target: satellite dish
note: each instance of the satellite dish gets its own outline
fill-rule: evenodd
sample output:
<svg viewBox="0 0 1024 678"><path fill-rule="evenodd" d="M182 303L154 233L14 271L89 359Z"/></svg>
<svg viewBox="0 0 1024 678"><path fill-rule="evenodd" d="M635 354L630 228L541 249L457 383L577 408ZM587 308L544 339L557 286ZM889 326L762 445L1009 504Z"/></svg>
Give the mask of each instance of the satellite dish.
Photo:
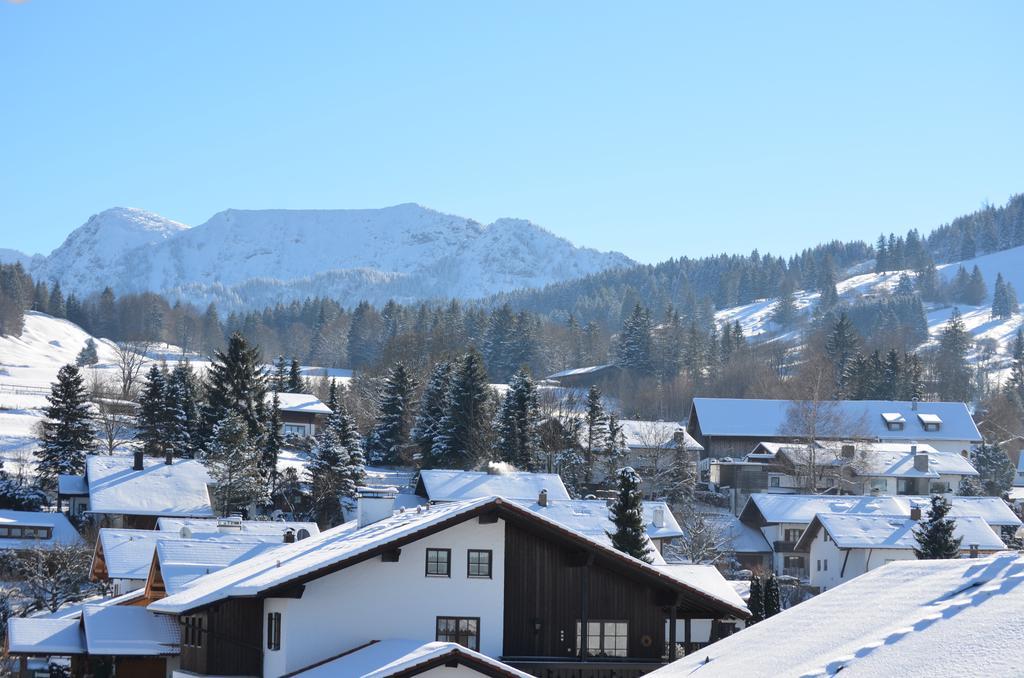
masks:
<svg viewBox="0 0 1024 678"><path fill-rule="evenodd" d="M191 529L187 526L182 526L179 533L180 533L181 538L185 539L189 539L192 537L192 533Z"/></svg>

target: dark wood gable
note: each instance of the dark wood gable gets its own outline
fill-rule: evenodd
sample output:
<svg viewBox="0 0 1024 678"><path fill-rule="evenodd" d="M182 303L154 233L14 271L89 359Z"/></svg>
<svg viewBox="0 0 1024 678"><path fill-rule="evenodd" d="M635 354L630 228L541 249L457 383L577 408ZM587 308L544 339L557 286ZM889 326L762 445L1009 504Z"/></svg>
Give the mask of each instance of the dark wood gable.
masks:
<svg viewBox="0 0 1024 678"><path fill-rule="evenodd" d="M179 618L182 628L181 669L201 674L257 676L262 675L262 622L263 600L258 598L230 598ZM200 629L197 637L194 632L189 636L188 625Z"/></svg>

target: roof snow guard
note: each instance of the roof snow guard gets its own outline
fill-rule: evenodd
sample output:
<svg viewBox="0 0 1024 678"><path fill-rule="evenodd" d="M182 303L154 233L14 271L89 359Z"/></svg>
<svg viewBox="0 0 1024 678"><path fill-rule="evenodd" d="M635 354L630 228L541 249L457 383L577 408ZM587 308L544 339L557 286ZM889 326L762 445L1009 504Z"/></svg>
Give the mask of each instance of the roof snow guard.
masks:
<svg viewBox="0 0 1024 678"><path fill-rule="evenodd" d="M183 614L225 599L240 597L275 597L295 587L359 563L482 515L498 517L547 538L555 539L590 553L603 566L678 594L695 608L714 617L728 615L746 619L750 611L731 600L724 600L696 582L683 580L517 504L494 496L431 506L428 510L400 512L361 528L353 521L326 531L317 536L283 546L269 553L259 555L198 579L182 591L151 603L147 609L166 614Z"/></svg>

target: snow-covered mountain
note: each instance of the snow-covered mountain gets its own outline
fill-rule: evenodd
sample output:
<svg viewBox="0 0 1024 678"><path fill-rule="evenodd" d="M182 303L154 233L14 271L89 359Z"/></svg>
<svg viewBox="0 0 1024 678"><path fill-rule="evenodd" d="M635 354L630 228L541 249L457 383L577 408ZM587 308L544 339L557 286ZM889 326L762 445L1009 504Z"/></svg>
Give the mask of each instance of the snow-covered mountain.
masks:
<svg viewBox="0 0 1024 678"><path fill-rule="evenodd" d="M409 203L382 209L344 210L225 210L194 229L142 210L114 208L93 217L31 271L39 278L60 280L64 288L86 294L110 286L118 293L157 291L197 303L216 301L225 308L252 307L320 294L351 303L364 299L379 303L389 299L474 298L525 287L535 287L633 263L627 256L579 247L525 220L501 219L487 225Z"/></svg>

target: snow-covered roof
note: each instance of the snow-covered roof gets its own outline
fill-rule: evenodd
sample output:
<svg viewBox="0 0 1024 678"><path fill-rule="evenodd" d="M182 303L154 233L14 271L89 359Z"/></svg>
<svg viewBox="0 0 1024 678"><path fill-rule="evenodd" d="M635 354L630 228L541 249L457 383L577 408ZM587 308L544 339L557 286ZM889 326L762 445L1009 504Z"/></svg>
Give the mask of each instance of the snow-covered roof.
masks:
<svg viewBox="0 0 1024 678"><path fill-rule="evenodd" d="M616 531L610 518L608 504L603 500L548 500L547 506L541 506L536 500L516 499L515 503L544 516L564 526L610 544L607 533ZM643 508L645 528L648 536L652 539L666 539L682 536L683 531L665 501L643 501Z"/></svg>
<svg viewBox="0 0 1024 678"><path fill-rule="evenodd" d="M657 565L658 569L681 581L691 583L698 586L703 590L711 592L717 597L723 600L730 601L735 607L744 607L745 603L730 582L726 580L719 570L715 566L690 563L668 563L663 565Z"/></svg>
<svg viewBox="0 0 1024 678"><path fill-rule="evenodd" d="M882 439L887 440L935 440L981 442L982 438L965 404L954 402L923 402L915 403L907 401L867 401L831 401L821 404L830 410L822 419L827 419L836 430L821 429L816 435L820 438ZM693 406L703 434L709 436L770 438L791 435L799 435L800 431L789 431L787 423L792 404L799 401L755 399L694 398ZM940 430L925 432L920 415L933 415L942 421ZM902 415L906 423L902 430L889 430L883 416Z"/></svg>
<svg viewBox="0 0 1024 678"><path fill-rule="evenodd" d="M923 477L936 478L943 475L977 476L978 473L968 459L959 454L938 451L929 445L914 445L907 443L879 443L859 447L857 457L851 467L857 475L883 477ZM914 466L914 446L918 454L925 452L928 456L928 471L917 471Z"/></svg>
<svg viewBox="0 0 1024 678"><path fill-rule="evenodd" d="M314 395L308 394L278 392L279 411L311 413L312 414L323 414L327 415L332 414L330 408ZM272 401L273 395L268 393L267 402L269 405Z"/></svg>
<svg viewBox="0 0 1024 678"><path fill-rule="evenodd" d="M577 368L573 368L560 371L547 376L546 379L556 380L562 378L572 376L578 376L595 373L615 366L612 364L602 364L598 365Z"/></svg>
<svg viewBox="0 0 1024 678"><path fill-rule="evenodd" d="M933 674L945 676L1019 676L1024 665L1024 645L1020 641L1020 611L1024 606L1024 556L1001 554L986 558L941 560L899 560L871 571L649 674L653 678L693 676L708 678L841 675L845 678Z"/></svg>
<svg viewBox="0 0 1024 678"><path fill-rule="evenodd" d="M677 434L684 436L684 450L698 452L704 449L699 443L688 434L680 423L676 422L633 420L624 419L619 421L622 427L623 437L627 447L644 449L651 448L676 449L678 444L675 439Z"/></svg>
<svg viewBox="0 0 1024 678"><path fill-rule="evenodd" d="M742 522L736 517L728 513L717 513L704 516L706 520L713 523L721 529L724 537L729 539L729 548L736 553L755 553L760 554L771 553L772 549L762 531Z"/></svg>
<svg viewBox="0 0 1024 678"><path fill-rule="evenodd" d="M8 622L7 645L10 653L15 654L62 655L85 653L85 640L79 618L62 619L10 618Z"/></svg>
<svg viewBox="0 0 1024 678"><path fill-rule="evenodd" d="M58 477L58 493L63 496L88 496L88 487L84 475L74 475L60 474Z"/></svg>
<svg viewBox="0 0 1024 678"><path fill-rule="evenodd" d="M569 500L570 496L559 474L520 472L487 473L489 472L439 469L425 469L420 471L419 480L428 498L433 501L455 501L492 496L498 496L509 499L527 499L536 500L542 490L547 489L548 499Z"/></svg>
<svg viewBox="0 0 1024 678"><path fill-rule="evenodd" d="M283 541L267 542L253 537L243 537L246 541L200 540L191 539L159 540L156 544L156 551L162 580L169 596L176 593L198 578L221 570L231 565L284 546Z"/></svg>
<svg viewBox="0 0 1024 678"><path fill-rule="evenodd" d="M948 498L952 506L947 516L954 518L958 518L962 516L977 516L983 518L990 526L1009 527L1021 527L1022 522L1005 501L998 497L989 497L985 496L971 497L952 496ZM930 497L924 496L905 496L901 495L892 498L901 508L900 514L909 515L911 508L916 507L921 508L923 512L927 513L930 507Z"/></svg>
<svg viewBox="0 0 1024 678"><path fill-rule="evenodd" d="M83 542L82 538L63 513L55 512L43 512L4 510L0 510L0 528L49 528L51 532L51 539L45 539L34 535L21 537L11 536L0 537L0 549L26 549L38 546L45 546L55 544L68 545L79 544ZM13 530L8 529L7 534L13 534Z"/></svg>
<svg viewBox="0 0 1024 678"><path fill-rule="evenodd" d="M86 606L83 611L82 622L84 626L87 652L92 655L117 656L152 656L178 654L180 642L179 624L175 618L150 612L145 607L128 605L109 606Z"/></svg>
<svg viewBox="0 0 1024 678"><path fill-rule="evenodd" d="M184 516L210 517L214 515L207 486L213 483L205 466L197 460L176 460L168 466L163 459L145 459L143 471L133 471L133 458L129 456L88 455L86 460L89 491L90 513L109 514Z"/></svg>
<svg viewBox="0 0 1024 678"><path fill-rule="evenodd" d="M284 533L289 529L297 533L304 528L311 537L321 533L316 522L298 521L243 520L234 522L240 529L219 528L222 519L214 518L192 518L160 517L157 521L157 530L166 531L180 532L182 527L187 527L194 533L208 533L221 532L227 535L233 534L245 536L250 535L261 535L282 537Z"/></svg>
<svg viewBox="0 0 1024 678"><path fill-rule="evenodd" d="M919 523L903 515L889 515L818 514L797 543L797 550L808 550L815 536L824 528L840 549L856 548L889 549L909 550L917 546L914 534ZM1006 548L1001 539L982 518L974 516L961 516L955 520L954 536L962 538L962 549L966 551L972 545L976 545L981 551L1000 551Z"/></svg>
<svg viewBox="0 0 1024 678"><path fill-rule="evenodd" d="M497 496L437 504L423 510L401 512L359 529L355 520L323 532L319 535L257 555L197 580L179 592L150 604L149 609L168 614L179 614L226 598L255 596L276 587L288 584L357 562L394 544L416 539L419 535L460 523L485 511L496 511L506 519L522 520L562 534L565 538L603 555L612 563L620 564L642 575L653 577L666 585L678 585L680 591L729 610L740 616L746 616L745 608L736 608L731 600L722 600L713 592L705 591L698 585L668 577L655 567L610 548L604 543L565 527L553 520Z"/></svg>
<svg viewBox="0 0 1024 678"><path fill-rule="evenodd" d="M460 658L468 658L474 664L489 667L501 675L511 678L530 678L530 674L522 672L497 660L452 642L424 642L413 640L392 639L374 642L329 661L321 663L292 675L304 678L334 678L340 676L351 678L387 678L398 675L407 675L407 671L445 664L449 660L456 661Z"/></svg>

